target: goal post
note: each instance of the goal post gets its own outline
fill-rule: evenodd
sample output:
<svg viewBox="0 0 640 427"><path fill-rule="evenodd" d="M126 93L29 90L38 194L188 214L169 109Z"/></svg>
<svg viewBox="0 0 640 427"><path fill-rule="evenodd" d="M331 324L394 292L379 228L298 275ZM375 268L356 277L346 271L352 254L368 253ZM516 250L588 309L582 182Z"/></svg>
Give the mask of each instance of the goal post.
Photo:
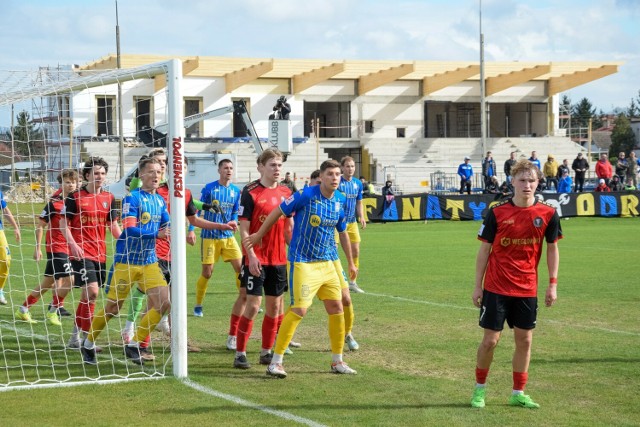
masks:
<svg viewBox="0 0 640 427"><path fill-rule="evenodd" d="M157 333L151 337L156 361L142 366L131 364L123 354L123 344L120 332L125 323L128 302L124 303L120 316L111 319L96 342L103 350L98 356L98 366L84 365L79 351L66 346L74 322L73 318L81 290L73 289L66 298L65 306L73 316L61 318L62 326L51 325L47 320L52 291L43 294L28 309L36 323L28 323L18 316L32 291L43 280L46 258L44 235L41 244L42 260L34 260L36 249L35 237L40 213L58 187L56 178L63 169L78 169L88 156L101 155L109 164L108 180L115 181L118 174L117 142L121 136L132 144L129 155L132 159L149 150L137 140L140 123L148 122L151 127L159 123L168 123L167 145L168 159L166 175L170 191L170 206L185 207L184 139L181 60L175 59L129 69L107 70L82 70L60 67L26 71L0 71L0 187L8 208L20 226L21 235L19 240L6 213L1 216L11 258L7 279L2 290L8 304L0 306L0 391L29 387L40 387L159 378L169 374L182 378L187 377L187 296L184 209L171 209L172 299L171 315L172 329L171 340ZM124 129L117 129L116 84L122 85L125 102L122 109L126 119ZM115 240L107 233L107 270L111 267ZM102 289L96 303L96 314L104 305L107 297ZM164 76L165 85L154 85L156 76Z"/></svg>

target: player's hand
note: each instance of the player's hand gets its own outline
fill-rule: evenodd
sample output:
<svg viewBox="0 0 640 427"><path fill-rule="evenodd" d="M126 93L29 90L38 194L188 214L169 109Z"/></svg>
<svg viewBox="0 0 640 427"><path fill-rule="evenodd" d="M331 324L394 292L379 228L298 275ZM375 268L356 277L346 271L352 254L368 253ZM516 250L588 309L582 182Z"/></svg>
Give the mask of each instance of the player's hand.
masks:
<svg viewBox="0 0 640 427"><path fill-rule="evenodd" d="M169 227L164 227L158 231L157 238L160 239L168 239L170 236L170 231Z"/></svg>
<svg viewBox="0 0 640 427"><path fill-rule="evenodd" d="M20 230L16 228L15 230L14 228L14 234L16 242L18 242L18 244L21 240L21 235Z"/></svg>
<svg viewBox="0 0 640 427"><path fill-rule="evenodd" d="M238 228L238 223L235 221L230 221L226 224L230 226L232 231L235 232L237 232Z"/></svg>
<svg viewBox="0 0 640 427"><path fill-rule="evenodd" d="M358 268L354 265L356 264L351 263L349 266L349 277L351 281L355 281L357 279L358 273Z"/></svg>
<svg viewBox="0 0 640 427"><path fill-rule="evenodd" d="M34 253L33 257L35 261L40 261L42 258L42 253L40 249L38 248L36 248L34 252Z"/></svg>
<svg viewBox="0 0 640 427"><path fill-rule="evenodd" d="M260 246L262 238L257 235L257 233L254 233L242 239L243 246L247 249L251 249L255 246Z"/></svg>
<svg viewBox="0 0 640 427"><path fill-rule="evenodd" d="M194 246L196 242L197 237L194 231L189 231L186 238L186 241L189 245Z"/></svg>
<svg viewBox="0 0 640 427"><path fill-rule="evenodd" d="M84 253L81 247L74 242L75 243L69 244L69 248L72 256L77 259L83 259L84 257Z"/></svg>
<svg viewBox="0 0 640 427"><path fill-rule="evenodd" d="M213 203L209 204L207 203L203 203L203 209L215 214L220 214L222 213L219 203Z"/></svg>
<svg viewBox="0 0 640 427"><path fill-rule="evenodd" d="M483 292L482 288L478 288L476 287L473 292L472 297L473 304L477 307L480 308L482 303L482 298Z"/></svg>
<svg viewBox="0 0 640 427"><path fill-rule="evenodd" d="M365 229L367 225L366 219L365 219L363 215L360 219L360 221L361 229Z"/></svg>
<svg viewBox="0 0 640 427"><path fill-rule="evenodd" d="M250 256L249 259L249 270L252 275L255 276L259 277L260 276L262 271L262 267L260 262L256 256Z"/></svg>
<svg viewBox="0 0 640 427"><path fill-rule="evenodd" d="M557 299L557 286L554 284L550 284L547 289L545 296L545 304L547 307L551 307L555 302Z"/></svg>

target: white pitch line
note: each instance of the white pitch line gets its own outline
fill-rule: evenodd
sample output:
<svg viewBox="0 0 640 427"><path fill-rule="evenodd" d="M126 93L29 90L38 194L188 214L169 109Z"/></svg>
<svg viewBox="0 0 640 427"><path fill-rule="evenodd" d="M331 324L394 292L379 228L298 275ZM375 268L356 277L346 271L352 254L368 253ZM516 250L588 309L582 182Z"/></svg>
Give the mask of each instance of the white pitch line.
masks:
<svg viewBox="0 0 640 427"><path fill-rule="evenodd" d="M297 416L293 414L283 411L272 409L262 405L257 404L235 396L217 391L196 383L189 379L186 379L181 381L189 387L193 389L217 398L223 399L239 405L267 413L286 420L295 422L313 427L326 427L326 426L309 419Z"/></svg>
<svg viewBox="0 0 640 427"><path fill-rule="evenodd" d="M461 306L452 304L440 303L423 300L419 300L382 294L372 293L367 291L364 295L386 298L407 302L449 308L464 310L472 310L477 311L478 309L474 307ZM640 332L624 331L614 329L591 326L586 326L573 323L569 323L555 320L543 319L539 319L539 321L558 324L578 328L611 333L625 335L636 336L640 336Z"/></svg>

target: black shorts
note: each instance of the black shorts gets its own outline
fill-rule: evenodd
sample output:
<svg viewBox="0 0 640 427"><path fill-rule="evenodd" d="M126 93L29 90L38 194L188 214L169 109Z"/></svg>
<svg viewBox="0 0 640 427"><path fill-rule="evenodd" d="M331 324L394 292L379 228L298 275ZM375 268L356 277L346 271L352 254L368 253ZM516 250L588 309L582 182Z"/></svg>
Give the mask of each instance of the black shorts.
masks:
<svg viewBox="0 0 640 427"><path fill-rule="evenodd" d="M249 270L249 266L243 264L239 275L242 287L246 288L247 295L262 296L264 291L264 295L279 297L284 294L287 288L287 277L286 266L262 266L261 276L253 276Z"/></svg>
<svg viewBox="0 0 640 427"><path fill-rule="evenodd" d="M503 330L505 319L510 328L516 327L520 329L534 329L536 325L537 313L538 306L537 297L513 297L496 294L485 290L483 296L480 312L479 325L483 328L498 331Z"/></svg>
<svg viewBox="0 0 640 427"><path fill-rule="evenodd" d="M56 280L63 277L68 277L72 275L73 271L71 263L68 254L64 253L51 253L47 252L47 261L44 273L44 276L48 277L52 277Z"/></svg>
<svg viewBox="0 0 640 427"><path fill-rule="evenodd" d="M161 259L158 259L158 264L164 276L166 282L168 286L171 286L171 265L170 261Z"/></svg>
<svg viewBox="0 0 640 427"><path fill-rule="evenodd" d="M106 279L106 264L87 259L83 259L81 260L73 260L71 261L74 273L74 287L83 287L91 283L98 282L99 287L103 287Z"/></svg>

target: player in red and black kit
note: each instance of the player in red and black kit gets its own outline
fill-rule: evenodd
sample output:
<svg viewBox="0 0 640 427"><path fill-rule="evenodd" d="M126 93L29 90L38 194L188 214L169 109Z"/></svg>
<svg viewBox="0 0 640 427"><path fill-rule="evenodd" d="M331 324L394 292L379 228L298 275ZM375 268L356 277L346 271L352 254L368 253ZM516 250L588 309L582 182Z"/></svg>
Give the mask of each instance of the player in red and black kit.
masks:
<svg viewBox="0 0 640 427"><path fill-rule="evenodd" d="M478 239L482 242L477 256L475 286L472 297L473 303L480 308L479 324L484 330L484 336L477 351L476 386L471 402L472 407L480 408L485 406L486 379L505 320L514 331L515 349L512 361L513 371L513 391L509 401L509 405L530 408L540 407L524 391L528 376L533 330L536 326L538 277L537 270L545 239L547 244L546 256L549 278L549 284L545 296L545 303L548 308L556 301L556 293L559 256L557 242L562 236L559 217L554 207L536 199L534 193L542 174L536 165L527 160L520 160L511 170L514 197L490 208L478 234Z"/></svg>
<svg viewBox="0 0 640 427"><path fill-rule="evenodd" d="M76 311L75 325L68 344L69 348L80 348L81 341L79 335L80 330L85 337L90 328L99 289L104 283L106 278L106 228L109 227L112 234L117 239L121 233L121 229L117 221L118 215L113 194L102 189L108 170L108 163L100 157L93 157L85 162L82 171L82 178L87 182L84 186L72 193L66 198L64 212L65 218L61 219L60 225L68 242L74 274L74 285L82 288L81 298Z"/></svg>
<svg viewBox="0 0 640 427"><path fill-rule="evenodd" d="M43 293L50 289L54 289L53 299L46 316L47 322L55 326L60 326L59 313L68 313L63 307L63 300L71 289L73 272L70 261L68 245L60 227L61 212L65 204L65 197L77 188L78 172L67 168L57 178L62 187L54 193L40 215L38 225L36 229L36 246L34 252L34 259L39 262L42 258L41 241L46 227L45 245L47 260L43 280L30 294L16 312L16 317L28 323L38 323L31 318L29 308L38 301Z"/></svg>
<svg viewBox="0 0 640 427"><path fill-rule="evenodd" d="M292 228L291 219L282 217L262 239L261 245L247 249L243 246L243 264L240 275L242 287L246 288L247 302L238 326L236 353L233 366L240 369L247 369L251 367L246 357L246 348L248 339L251 334L253 323L259 309L264 289L265 301L265 314L262 326L262 346L259 360L260 364L268 365L271 361L271 352L279 326L282 322L283 296L287 286L285 232L290 232ZM257 164L262 178L247 185L242 192L239 214L240 230L242 239L256 232L272 210L279 209L280 203L291 195L291 189L285 185L278 184L284 156L279 150L267 149L258 157Z"/></svg>

